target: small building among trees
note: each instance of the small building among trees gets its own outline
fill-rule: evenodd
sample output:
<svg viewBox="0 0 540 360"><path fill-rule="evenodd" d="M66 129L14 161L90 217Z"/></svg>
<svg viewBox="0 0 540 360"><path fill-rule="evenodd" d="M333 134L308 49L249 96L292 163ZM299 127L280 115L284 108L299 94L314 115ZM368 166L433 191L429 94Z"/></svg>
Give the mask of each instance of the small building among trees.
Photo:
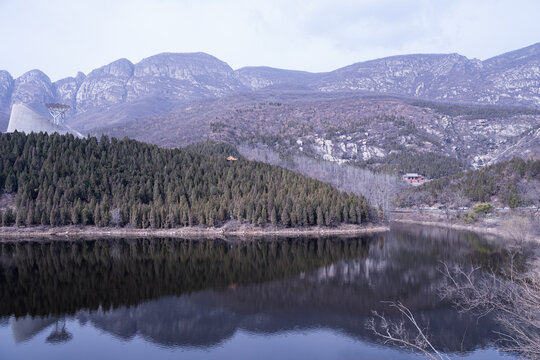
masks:
<svg viewBox="0 0 540 360"><path fill-rule="evenodd" d="M424 176L417 173L407 173L402 176L403 181L405 181L414 186L418 186L424 183L429 180Z"/></svg>

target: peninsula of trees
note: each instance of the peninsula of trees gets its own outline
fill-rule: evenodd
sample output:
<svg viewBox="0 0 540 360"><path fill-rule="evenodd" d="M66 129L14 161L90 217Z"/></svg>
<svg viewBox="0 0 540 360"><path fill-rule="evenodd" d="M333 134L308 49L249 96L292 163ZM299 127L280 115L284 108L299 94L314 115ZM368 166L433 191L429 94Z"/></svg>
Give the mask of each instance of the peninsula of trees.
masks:
<svg viewBox="0 0 540 360"><path fill-rule="evenodd" d="M231 219L259 226L270 224L288 227L301 226L333 226L341 223L358 224L373 220L368 202L364 197L341 192L329 185L282 168L240 158L236 161L227 161L227 155L237 155L235 148L222 144L204 143L188 149L166 149L128 139L120 140L103 136L99 140L93 137L77 138L71 135L24 134L16 133L0 134L0 189L2 194L16 194L14 208L8 206L1 210L1 226L19 225L87 225L144 228L168 228L199 225L219 226Z"/></svg>

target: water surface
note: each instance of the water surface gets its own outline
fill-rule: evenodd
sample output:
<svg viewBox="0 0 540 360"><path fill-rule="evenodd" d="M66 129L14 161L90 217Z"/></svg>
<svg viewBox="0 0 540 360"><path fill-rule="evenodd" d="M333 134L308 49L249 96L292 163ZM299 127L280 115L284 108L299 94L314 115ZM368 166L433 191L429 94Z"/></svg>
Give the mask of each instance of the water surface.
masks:
<svg viewBox="0 0 540 360"><path fill-rule="evenodd" d="M65 358L88 359L175 359L179 358L202 359L416 359L420 357L388 344L384 344L365 327L373 311L384 312L390 319L399 320L383 301L399 300L409 307L419 321L427 328L435 346L456 358L477 359L513 358L497 352L493 344L496 339L497 324L489 317L478 319L470 314L459 313L449 304L440 300L437 290L443 279L438 269L441 263L469 263L497 268L506 263L505 255L496 241L489 241L477 235L444 229L403 227L384 234L360 237L273 239L228 242L218 239L199 240L149 239L0 243L0 359L54 359Z"/></svg>

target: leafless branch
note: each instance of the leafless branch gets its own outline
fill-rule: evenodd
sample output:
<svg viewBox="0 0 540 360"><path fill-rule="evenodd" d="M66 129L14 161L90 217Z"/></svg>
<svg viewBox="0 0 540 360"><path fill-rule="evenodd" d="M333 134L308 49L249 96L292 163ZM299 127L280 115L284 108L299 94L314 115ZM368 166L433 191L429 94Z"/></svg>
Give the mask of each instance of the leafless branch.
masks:
<svg viewBox="0 0 540 360"><path fill-rule="evenodd" d="M445 284L441 287L441 297L451 301L462 311L472 311L481 316L494 312L503 331L499 332L501 348L502 350L516 352L526 357L535 359L540 357L540 277L537 266L533 266L529 272L521 273L515 269L515 260L517 255L512 248L509 254L510 269L497 274L493 271L487 271L473 266L466 270L463 266L457 266L450 267L446 264L441 265L441 270L446 280Z"/></svg>
<svg viewBox="0 0 540 360"><path fill-rule="evenodd" d="M510 246L506 248L509 256L509 269L503 269L498 272L487 270L477 266L450 265L442 263L440 270L444 277L445 281L440 289L441 297L454 303L459 310L474 313L481 317L493 312L496 320L501 326L502 331L498 332L499 338L497 342L501 350L520 354L521 356L532 359L540 359L540 273L538 269L540 260L536 259L526 272L516 271L516 264L525 248L517 246ZM373 311L373 316L368 323L368 328L372 331L386 343L392 343L403 348L424 354L429 359L448 359L447 355L442 354L433 346L428 337L428 332L417 322L412 313L406 306L399 302L388 302L389 307L397 310L402 316L402 320L396 322L389 320L383 315Z"/></svg>
<svg viewBox="0 0 540 360"><path fill-rule="evenodd" d="M401 320L396 322L390 321L382 314L374 311L373 316L367 324L367 328L375 333L379 338L383 339L383 343L392 343L402 348L415 351L424 354L428 359L437 360L447 360L449 358L439 352L432 344L428 338L426 329L422 328L418 323L410 310L400 302L386 302L388 306L397 310L407 322ZM413 327L413 332L408 330L406 324Z"/></svg>

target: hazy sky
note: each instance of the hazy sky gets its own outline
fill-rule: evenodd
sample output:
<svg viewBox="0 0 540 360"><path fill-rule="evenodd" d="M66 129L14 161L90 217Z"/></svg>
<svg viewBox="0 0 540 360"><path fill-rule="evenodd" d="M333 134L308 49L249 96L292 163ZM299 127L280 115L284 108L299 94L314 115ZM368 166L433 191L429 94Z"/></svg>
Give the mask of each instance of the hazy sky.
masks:
<svg viewBox="0 0 540 360"><path fill-rule="evenodd" d="M278 0L272 1L238 0L0 0L0 69L8 70L14 77L34 68L42 69L54 81L81 71L86 72L122 57L135 62L160 52L207 52L225 61L234 69L252 64L311 71L329 71L355 62L392 55L410 53L444 53L457 52L471 58L483 59L540 41L540 0L397 0L393 1L375 0Z"/></svg>

